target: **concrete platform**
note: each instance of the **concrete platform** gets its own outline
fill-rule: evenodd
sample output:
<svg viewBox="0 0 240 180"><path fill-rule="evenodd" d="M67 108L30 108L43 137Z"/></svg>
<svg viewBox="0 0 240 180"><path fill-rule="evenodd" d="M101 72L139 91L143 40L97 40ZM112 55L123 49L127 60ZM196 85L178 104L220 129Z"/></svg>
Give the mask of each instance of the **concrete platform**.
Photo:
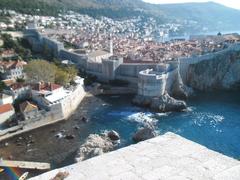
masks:
<svg viewBox="0 0 240 180"><path fill-rule="evenodd" d="M196 180L240 180L240 161L231 158L210 150L205 147L172 133L167 133L164 135L127 147L88 160L59 169L54 170L33 178L30 180L47 180L53 178L59 172L68 172L69 176L65 180L109 180L107 179L116 180L159 180L187 180L191 179Z"/></svg>

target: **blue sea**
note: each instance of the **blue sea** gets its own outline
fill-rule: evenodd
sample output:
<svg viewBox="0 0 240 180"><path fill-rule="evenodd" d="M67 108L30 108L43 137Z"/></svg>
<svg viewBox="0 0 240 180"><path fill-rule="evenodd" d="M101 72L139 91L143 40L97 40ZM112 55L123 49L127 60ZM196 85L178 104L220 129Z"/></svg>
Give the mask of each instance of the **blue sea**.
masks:
<svg viewBox="0 0 240 180"><path fill-rule="evenodd" d="M101 107L94 111L91 116L91 120L89 126L92 132L98 133L111 129L116 130L121 135L121 147L122 147L132 144L132 136L134 132L146 122L151 122L155 124L157 131L160 135L168 132L172 132L209 148L213 150L234 158L240 159L240 99L239 92L216 92L212 93L199 93L194 97L187 101L188 108L185 112L171 113L153 113L148 110L132 106L130 102L131 98L130 96L126 97L122 96L105 97L101 97L104 102Z"/></svg>

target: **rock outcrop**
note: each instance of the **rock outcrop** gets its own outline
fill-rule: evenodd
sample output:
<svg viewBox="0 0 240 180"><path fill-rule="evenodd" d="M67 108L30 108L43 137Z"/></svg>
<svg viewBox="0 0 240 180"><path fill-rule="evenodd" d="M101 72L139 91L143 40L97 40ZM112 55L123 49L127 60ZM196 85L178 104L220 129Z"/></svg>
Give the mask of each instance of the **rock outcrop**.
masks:
<svg viewBox="0 0 240 180"><path fill-rule="evenodd" d="M176 78L171 88L171 92L170 92L172 97L179 99L186 99L190 97L194 93L193 89L185 85L184 84L183 82L180 74L178 70L177 76L176 74Z"/></svg>
<svg viewBox="0 0 240 180"><path fill-rule="evenodd" d="M166 112L177 111L177 112L185 110L187 107L186 103L184 101L178 100L175 99L171 97L166 93L165 94L159 97L150 97L137 95L133 100L133 104L134 104L138 106L150 108L155 111L160 112Z"/></svg>
<svg viewBox="0 0 240 180"><path fill-rule="evenodd" d="M157 136L157 134L155 130L154 126L150 125L151 124L146 124L145 126L140 128L133 136L133 138L132 136L133 141L138 142L146 140Z"/></svg>
<svg viewBox="0 0 240 180"><path fill-rule="evenodd" d="M76 159L75 157L76 162L79 162L102 154L113 150L117 144L119 142L120 138L119 134L115 131L111 130L113 131L108 131L100 135L96 134L93 134L89 135L84 144L81 145L77 154Z"/></svg>
<svg viewBox="0 0 240 180"><path fill-rule="evenodd" d="M208 56L203 60L195 64L193 64L189 65L187 77L187 84L192 87L196 89L205 91L214 90L227 90L240 87L240 52L239 50L225 50L225 51L217 53L214 55Z"/></svg>
<svg viewBox="0 0 240 180"><path fill-rule="evenodd" d="M116 131L112 130L107 132L107 136L109 137L111 141L116 141L120 140L120 136Z"/></svg>

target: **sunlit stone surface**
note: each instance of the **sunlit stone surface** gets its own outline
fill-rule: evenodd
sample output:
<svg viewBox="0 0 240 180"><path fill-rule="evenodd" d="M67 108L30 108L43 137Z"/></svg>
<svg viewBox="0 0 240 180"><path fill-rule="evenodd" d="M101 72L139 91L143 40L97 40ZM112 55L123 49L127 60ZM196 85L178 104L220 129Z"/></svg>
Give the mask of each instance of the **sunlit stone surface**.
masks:
<svg viewBox="0 0 240 180"><path fill-rule="evenodd" d="M131 146L120 149L116 151L99 156L64 168L51 171L31 179L32 180L45 180L53 178L59 172L68 172L69 176L65 180L78 180L94 179L99 180L114 179L126 179L133 180L138 179L147 180L151 179L172 180L181 180L190 179L209 180L207 179L216 180L240 180L240 161L228 157L208 149L205 147L172 133L166 133L166 134Z"/></svg>

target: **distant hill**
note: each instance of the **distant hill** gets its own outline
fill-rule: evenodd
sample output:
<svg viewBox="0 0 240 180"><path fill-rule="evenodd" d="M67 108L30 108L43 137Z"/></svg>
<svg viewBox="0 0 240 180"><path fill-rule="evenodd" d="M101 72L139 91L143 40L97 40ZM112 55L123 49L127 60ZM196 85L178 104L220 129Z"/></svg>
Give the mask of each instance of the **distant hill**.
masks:
<svg viewBox="0 0 240 180"><path fill-rule="evenodd" d="M240 30L240 25L239 21L240 17L240 10L235 9L224 6L223 5L212 2L208 2L206 3L193 3L175 4L159 5L158 7L160 11L164 12L164 15L167 16L171 17L172 19L181 20L191 20L196 21L201 24L200 25L208 27L211 29L218 30L216 29L223 30Z"/></svg>
<svg viewBox="0 0 240 180"><path fill-rule="evenodd" d="M199 3L166 4L162 5L155 5L138 0L0 0L0 8L13 9L17 11L30 14L51 15L56 15L60 11L71 10L86 14L95 17L106 16L112 18L127 18L140 15L148 17L154 17L161 21L170 22L184 22L185 20L189 20L193 22L197 22L196 28L201 28L206 27L210 30L235 30L240 29L240 25L239 21L240 17L240 11L235 9L230 8L213 2Z"/></svg>

